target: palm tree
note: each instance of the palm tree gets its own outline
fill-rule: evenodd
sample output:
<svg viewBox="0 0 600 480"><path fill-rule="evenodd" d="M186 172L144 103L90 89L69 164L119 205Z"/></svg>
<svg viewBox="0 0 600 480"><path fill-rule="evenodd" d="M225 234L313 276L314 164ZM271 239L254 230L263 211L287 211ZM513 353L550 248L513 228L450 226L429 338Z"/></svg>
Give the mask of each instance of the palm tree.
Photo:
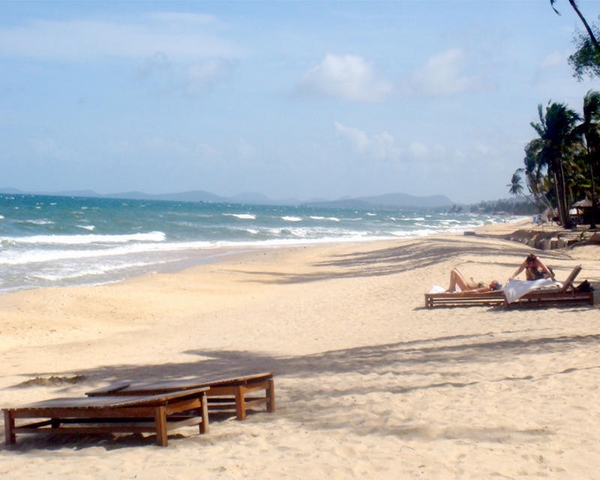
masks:
<svg viewBox="0 0 600 480"><path fill-rule="evenodd" d="M541 177L534 171L528 171L524 168L518 168L513 174L510 182L507 186L511 195L518 196L524 196L528 202L537 207L537 208L540 213L549 207L552 211L551 204L545 194L547 187L544 183L543 174ZM531 195L524 194L524 188L522 183L523 173L525 173L527 186Z"/></svg>
<svg viewBox="0 0 600 480"><path fill-rule="evenodd" d="M519 168L513 173L510 184L506 185L511 188L509 188L509 192L511 195L518 196L523 194L522 177L523 168Z"/></svg>
<svg viewBox="0 0 600 480"><path fill-rule="evenodd" d="M571 6L583 24L589 36L592 43L598 52L600 52L600 44L596 38L594 33L592 29L583 15L579 9L575 0L568 0ZM560 13L554 6L557 0L550 0L551 5L555 12L560 16Z"/></svg>
<svg viewBox="0 0 600 480"><path fill-rule="evenodd" d="M579 9L575 0L569 0L570 4L584 26L588 36L577 31L574 41L577 47L576 52L569 56L568 62L573 68L575 77L581 80L586 73L593 77L595 76L600 77L600 44L598 40L598 28L594 25L590 25ZM550 0L551 5L555 12L560 16L560 12L554 6L557 0Z"/></svg>
<svg viewBox="0 0 600 480"><path fill-rule="evenodd" d="M535 162L538 166L538 170L542 167L546 168L549 175L553 176L560 222L564 228L573 228L569 213L565 177L565 162L572 156L572 152L577 143L578 137L575 127L580 118L576 112L570 109L563 103L549 103L544 111L542 105L538 106L539 123L532 122L531 125L540 136L528 144L526 161Z"/></svg>
<svg viewBox="0 0 600 480"><path fill-rule="evenodd" d="M581 135L585 141L585 159L589 170L591 186L591 197L592 209L591 228L596 228L595 221L595 202L596 198L595 191L595 165L599 164L600 150L600 92L591 90L586 93L584 98L583 111L583 118L581 124L575 129L577 133Z"/></svg>
<svg viewBox="0 0 600 480"><path fill-rule="evenodd" d="M549 209L552 213L552 217L555 217L554 209L548 195L552 195L555 199L553 182L551 178L543 173L546 168L546 166L538 161L539 157L538 153L543 143L539 138L531 141L525 148L526 155L524 160L525 166L523 170L525 174L527 188L531 194L532 198L526 197L534 204L538 206L540 212L545 209Z"/></svg>

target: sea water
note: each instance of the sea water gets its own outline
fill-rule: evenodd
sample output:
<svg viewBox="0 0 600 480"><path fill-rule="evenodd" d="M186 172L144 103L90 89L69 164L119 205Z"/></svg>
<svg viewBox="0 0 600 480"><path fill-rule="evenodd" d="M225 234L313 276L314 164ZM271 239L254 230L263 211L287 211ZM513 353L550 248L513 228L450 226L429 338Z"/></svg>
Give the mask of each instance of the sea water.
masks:
<svg viewBox="0 0 600 480"><path fill-rule="evenodd" d="M385 239L412 238L444 233L460 233L483 225L518 220L514 217L458 213L433 213L371 209L338 209L307 206L269 206L217 203L176 202L95 198L0 194L0 293L40 287L101 284L115 282L145 273L173 271L190 266L216 261L224 255L259 247L265 248L323 243L360 242Z"/></svg>

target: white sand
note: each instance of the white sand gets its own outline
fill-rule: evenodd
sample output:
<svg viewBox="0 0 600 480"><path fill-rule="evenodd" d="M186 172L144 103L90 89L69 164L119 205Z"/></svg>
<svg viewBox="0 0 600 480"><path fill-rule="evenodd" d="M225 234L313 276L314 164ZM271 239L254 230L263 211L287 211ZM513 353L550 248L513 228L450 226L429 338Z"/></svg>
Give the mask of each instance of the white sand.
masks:
<svg viewBox="0 0 600 480"><path fill-rule="evenodd" d="M450 236L407 241L255 251L175 274L151 275L111 286L38 290L0 296L0 406L8 407L59 396L77 396L116 380L178 378L214 372L232 374L275 370L278 412L251 414L247 421L214 421L209 435L199 436L195 427L171 434L168 448L155 447L153 437L71 437L19 436L15 447L0 446L0 477L8 479L39 478L181 479L288 478L490 478L495 477L596 478L600 453L600 316L597 307L505 311L485 307L425 310L423 294L433 285L447 285L450 269L457 267L477 280L506 279L531 249L516 243L478 237ZM580 277L600 286L600 257L597 246L541 253L560 281L579 263L584 267ZM78 383L55 386L18 386L37 377L69 377L84 376Z"/></svg>

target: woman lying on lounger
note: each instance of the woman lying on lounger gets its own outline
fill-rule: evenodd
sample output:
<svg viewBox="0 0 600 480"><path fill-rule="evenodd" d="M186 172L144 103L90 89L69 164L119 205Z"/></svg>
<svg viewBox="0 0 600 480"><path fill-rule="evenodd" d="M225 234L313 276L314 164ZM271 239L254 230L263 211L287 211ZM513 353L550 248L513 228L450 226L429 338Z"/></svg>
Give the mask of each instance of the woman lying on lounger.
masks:
<svg viewBox="0 0 600 480"><path fill-rule="evenodd" d="M489 284L485 285L483 282L475 283L471 277L470 281L467 281L463 274L456 268L451 271L450 278L450 285L448 292L476 293L481 293L502 289L502 284L495 280L494 280Z"/></svg>

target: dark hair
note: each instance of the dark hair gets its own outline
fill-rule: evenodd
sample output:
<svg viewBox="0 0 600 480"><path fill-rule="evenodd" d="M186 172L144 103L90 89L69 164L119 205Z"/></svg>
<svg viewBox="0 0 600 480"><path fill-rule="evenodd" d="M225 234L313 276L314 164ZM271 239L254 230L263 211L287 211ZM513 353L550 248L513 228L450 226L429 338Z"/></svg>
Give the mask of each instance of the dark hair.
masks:
<svg viewBox="0 0 600 480"><path fill-rule="evenodd" d="M536 255L534 254L529 254L526 259L526 262L529 263L534 263L537 259Z"/></svg>

